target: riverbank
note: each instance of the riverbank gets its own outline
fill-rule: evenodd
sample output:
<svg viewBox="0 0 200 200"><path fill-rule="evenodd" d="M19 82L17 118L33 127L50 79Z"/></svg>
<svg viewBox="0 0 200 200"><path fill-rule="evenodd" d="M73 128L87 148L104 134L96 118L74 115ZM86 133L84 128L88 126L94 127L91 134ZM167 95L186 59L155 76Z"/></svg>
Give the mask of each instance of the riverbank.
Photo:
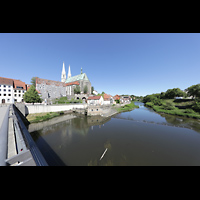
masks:
<svg viewBox="0 0 200 200"><path fill-rule="evenodd" d="M30 114L26 117L29 122L32 123L36 123L46 121L59 116L70 113L73 113L72 109L71 111L50 112L46 113L48 112L36 113ZM135 108L139 108L139 106L135 105L133 100L130 104L120 105L122 104L114 105L115 106L110 106L110 108L104 111L101 115L101 116L106 118L109 117L110 117L121 112L125 112L133 110Z"/></svg>
<svg viewBox="0 0 200 200"><path fill-rule="evenodd" d="M53 118L63 115L64 113L62 110L61 112L57 112L41 113L30 114L25 118L31 123L36 123L46 121Z"/></svg>
<svg viewBox="0 0 200 200"><path fill-rule="evenodd" d="M173 115L188 117L189 118L200 119L200 114L199 112L195 112L192 108L191 110L193 104L193 100L187 101L186 102L173 100L174 99L168 99L166 100L162 100L162 101L161 105L156 105L152 102L147 102L146 101L145 106L150 107L155 111L158 113L163 113Z"/></svg>
<svg viewBox="0 0 200 200"><path fill-rule="evenodd" d="M127 104L122 106L118 108L116 108L116 109L118 113L123 112L130 111L134 109L134 108L138 108L140 107L134 104L135 101L133 101L129 104Z"/></svg>

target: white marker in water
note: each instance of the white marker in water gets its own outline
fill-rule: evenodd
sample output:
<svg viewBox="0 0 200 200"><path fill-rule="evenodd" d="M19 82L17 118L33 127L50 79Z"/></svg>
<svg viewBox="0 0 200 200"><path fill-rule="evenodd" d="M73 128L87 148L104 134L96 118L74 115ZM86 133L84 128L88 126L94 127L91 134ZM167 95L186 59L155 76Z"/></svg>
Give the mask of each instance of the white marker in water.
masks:
<svg viewBox="0 0 200 200"><path fill-rule="evenodd" d="M107 148L106 148L100 159L101 160L104 156L107 150Z"/></svg>

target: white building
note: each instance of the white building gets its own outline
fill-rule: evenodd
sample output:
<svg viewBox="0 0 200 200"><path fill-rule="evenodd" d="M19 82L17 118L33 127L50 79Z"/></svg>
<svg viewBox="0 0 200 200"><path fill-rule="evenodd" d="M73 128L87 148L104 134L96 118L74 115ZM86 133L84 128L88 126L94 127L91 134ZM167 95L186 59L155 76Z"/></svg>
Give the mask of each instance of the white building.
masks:
<svg viewBox="0 0 200 200"><path fill-rule="evenodd" d="M8 79L6 78L0 77L0 104L9 103L14 103L13 85L13 81L12 79Z"/></svg>
<svg viewBox="0 0 200 200"><path fill-rule="evenodd" d="M98 93L95 89L93 92L94 95L98 95Z"/></svg>
<svg viewBox="0 0 200 200"><path fill-rule="evenodd" d="M114 99L111 95L107 94L104 94L104 105L112 105L114 103Z"/></svg>
<svg viewBox="0 0 200 200"><path fill-rule="evenodd" d="M0 104L8 104L16 102L23 102L23 95L26 91L26 84L23 82L19 80L12 79L1 77L0 78Z"/></svg>
<svg viewBox="0 0 200 200"><path fill-rule="evenodd" d="M104 100L102 96L89 96L87 100L88 105L103 105Z"/></svg>

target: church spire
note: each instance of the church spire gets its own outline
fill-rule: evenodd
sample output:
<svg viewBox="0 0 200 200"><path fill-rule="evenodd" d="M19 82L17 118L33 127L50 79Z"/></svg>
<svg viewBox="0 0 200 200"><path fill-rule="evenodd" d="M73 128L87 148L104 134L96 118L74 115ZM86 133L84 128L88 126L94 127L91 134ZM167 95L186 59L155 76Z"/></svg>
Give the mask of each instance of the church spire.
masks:
<svg viewBox="0 0 200 200"><path fill-rule="evenodd" d="M70 64L69 66L68 73L68 77L66 78L70 78L71 76Z"/></svg>
<svg viewBox="0 0 200 200"><path fill-rule="evenodd" d="M63 66L61 76L61 82L65 82L66 80L66 75L64 62L63 61Z"/></svg>

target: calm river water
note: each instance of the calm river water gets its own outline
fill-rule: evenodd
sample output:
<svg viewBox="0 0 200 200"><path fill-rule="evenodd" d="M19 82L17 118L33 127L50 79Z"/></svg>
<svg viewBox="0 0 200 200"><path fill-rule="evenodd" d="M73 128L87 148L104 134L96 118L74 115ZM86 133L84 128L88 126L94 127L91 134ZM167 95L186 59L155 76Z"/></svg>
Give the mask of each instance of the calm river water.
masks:
<svg viewBox="0 0 200 200"><path fill-rule="evenodd" d="M62 122L46 125L42 129L31 132L32 136L45 158L49 165L85 166L97 165L102 166L152 166L175 166L200 165L200 121L193 119L186 118L163 114L157 114L151 109L144 107L143 103L137 102L135 104L139 105L140 109L135 109L129 112L120 113L110 118L105 119L99 116L92 117L78 116L74 116L75 118L66 120ZM35 124L34 127L42 127Z"/></svg>

